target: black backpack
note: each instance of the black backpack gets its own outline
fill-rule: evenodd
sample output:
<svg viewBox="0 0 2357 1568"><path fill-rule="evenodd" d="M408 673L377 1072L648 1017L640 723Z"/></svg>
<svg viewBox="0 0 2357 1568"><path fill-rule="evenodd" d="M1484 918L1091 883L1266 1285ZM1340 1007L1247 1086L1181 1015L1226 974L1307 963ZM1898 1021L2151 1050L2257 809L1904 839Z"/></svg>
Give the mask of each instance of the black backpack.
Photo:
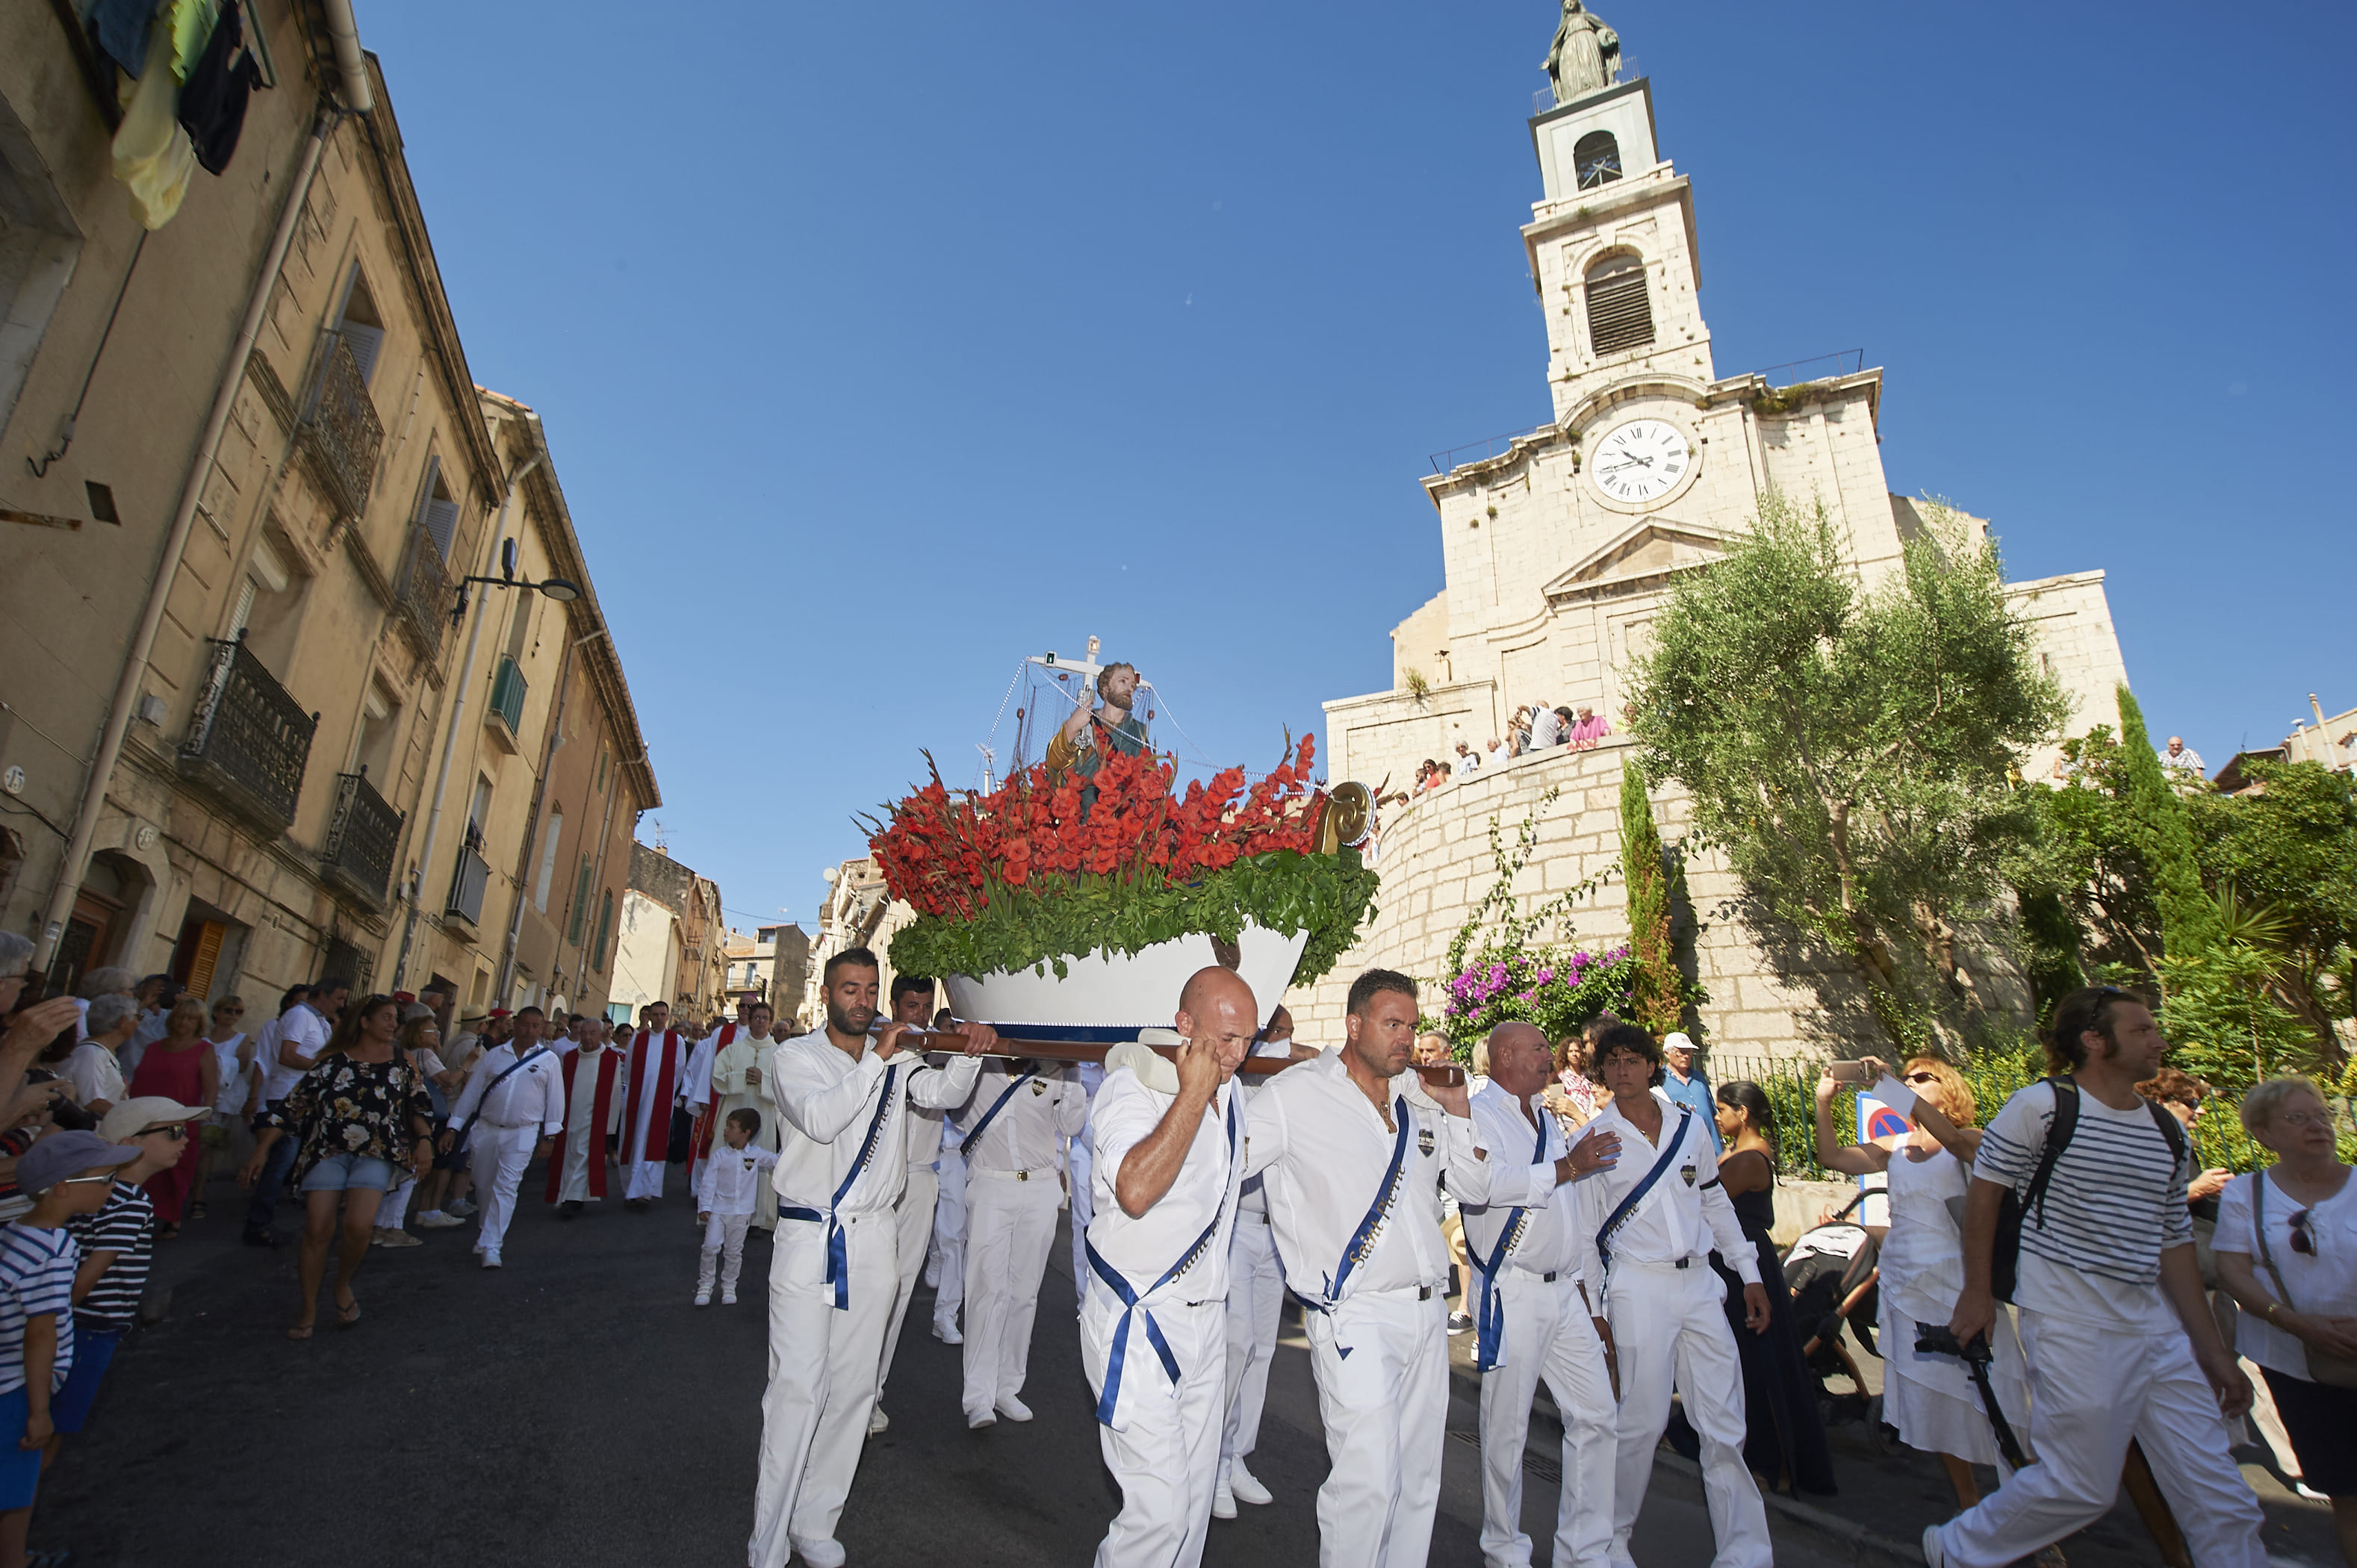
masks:
<svg viewBox="0 0 2357 1568"><path fill-rule="evenodd" d="M2039 1228L2044 1230L2044 1198L2056 1162L2073 1136L2079 1115L2079 1090L2072 1077L2067 1075L2042 1079L2053 1087L2055 1108L2037 1166L2026 1188L2007 1191L2002 1197L1994 1238L1990 1283L1995 1300L2012 1303L2018 1283L2019 1245L2023 1223L2035 1208ZM2181 1163L2189 1153L2186 1133L2170 1112L2157 1101L2144 1101L2169 1144L2174 1159Z"/></svg>

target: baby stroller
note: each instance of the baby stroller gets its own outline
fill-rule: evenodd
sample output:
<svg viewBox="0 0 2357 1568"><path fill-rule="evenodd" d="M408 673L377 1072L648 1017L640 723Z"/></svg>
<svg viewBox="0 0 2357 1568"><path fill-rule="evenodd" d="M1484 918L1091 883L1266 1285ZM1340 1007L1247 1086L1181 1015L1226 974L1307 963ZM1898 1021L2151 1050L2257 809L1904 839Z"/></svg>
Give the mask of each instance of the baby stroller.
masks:
<svg viewBox="0 0 2357 1568"><path fill-rule="evenodd" d="M1854 1397L1862 1404L1867 1383L1840 1335L1844 1323L1870 1354L1880 1355L1873 1334L1878 1315L1878 1245L1871 1233L1852 1216L1869 1194L1861 1191L1829 1219L1803 1233L1784 1253L1783 1273L1792 1301L1793 1320L1803 1337L1803 1351L1812 1374L1819 1380L1820 1396L1833 1400L1822 1385L1825 1376L1846 1375L1859 1392Z"/></svg>

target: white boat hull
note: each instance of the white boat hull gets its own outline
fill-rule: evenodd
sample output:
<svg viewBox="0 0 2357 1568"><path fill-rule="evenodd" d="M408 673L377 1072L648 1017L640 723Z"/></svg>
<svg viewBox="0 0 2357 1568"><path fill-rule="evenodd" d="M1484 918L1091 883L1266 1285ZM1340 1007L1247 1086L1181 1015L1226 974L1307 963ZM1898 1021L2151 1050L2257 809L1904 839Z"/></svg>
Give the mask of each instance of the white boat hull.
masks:
<svg viewBox="0 0 2357 1568"><path fill-rule="evenodd" d="M1093 954L1063 960L1068 973L1060 979L1051 966L980 976L947 975L950 1005L958 1018L987 1023L1009 1036L1104 1043L1135 1037L1140 1028L1169 1026L1182 986L1196 972L1220 963L1209 935L1195 933L1149 947L1135 954ZM1263 1022L1281 1002L1308 937L1307 931L1288 937L1247 925L1239 935L1237 972L1252 989Z"/></svg>

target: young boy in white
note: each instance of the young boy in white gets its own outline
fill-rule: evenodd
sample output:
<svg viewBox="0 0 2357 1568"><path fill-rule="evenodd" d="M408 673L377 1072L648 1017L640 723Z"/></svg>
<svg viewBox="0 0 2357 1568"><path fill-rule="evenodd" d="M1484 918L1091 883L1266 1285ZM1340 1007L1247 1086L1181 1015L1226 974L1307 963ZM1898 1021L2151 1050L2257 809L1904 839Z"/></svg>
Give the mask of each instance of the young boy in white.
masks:
<svg viewBox="0 0 2357 1568"><path fill-rule="evenodd" d="M706 1159L697 1191L698 1219L705 1225L694 1305L709 1305L715 1283L716 1264L719 1264L719 1284L722 1305L735 1305L747 1230L764 1189L764 1176L777 1165L778 1154L752 1143L761 1125L759 1112L742 1106L728 1112L722 1128L725 1145Z"/></svg>
<svg viewBox="0 0 2357 1568"><path fill-rule="evenodd" d="M2000 1568L2064 1538L2111 1509L2131 1437L2143 1451L2199 1568L2264 1568L2260 1508L2232 1457L2225 1420L2248 1409L2253 1391L2218 1334L2196 1266L2186 1193L2191 1163L2133 1086L2158 1071L2167 1046L2148 1008L2117 987L2076 990L2055 1005L2051 1052L2072 1068L2068 1089L2045 1080L2017 1091L1984 1133L1963 1222L1965 1281L1950 1326L1961 1343L1988 1331L1996 1318L1991 1271L1999 1209L2007 1190L2029 1185L2046 1150L2061 1092L2076 1099L2076 1125L2054 1159L2042 1199L2020 1224L2015 1302L2032 1384L2029 1439L2035 1460L1973 1509L1924 1532L1921 1548L1932 1568Z"/></svg>

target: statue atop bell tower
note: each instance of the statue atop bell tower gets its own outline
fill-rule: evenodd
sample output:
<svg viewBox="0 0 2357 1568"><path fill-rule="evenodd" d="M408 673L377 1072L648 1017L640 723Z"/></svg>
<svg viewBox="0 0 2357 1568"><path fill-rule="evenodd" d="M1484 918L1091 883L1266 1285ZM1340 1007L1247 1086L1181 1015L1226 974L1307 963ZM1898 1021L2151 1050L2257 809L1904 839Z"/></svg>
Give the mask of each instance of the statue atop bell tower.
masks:
<svg viewBox="0 0 2357 1568"><path fill-rule="evenodd" d="M1553 84L1555 103L1561 105L1615 84L1620 68L1620 48L1617 33L1595 15L1586 10L1582 0L1563 0L1562 14L1544 66Z"/></svg>

